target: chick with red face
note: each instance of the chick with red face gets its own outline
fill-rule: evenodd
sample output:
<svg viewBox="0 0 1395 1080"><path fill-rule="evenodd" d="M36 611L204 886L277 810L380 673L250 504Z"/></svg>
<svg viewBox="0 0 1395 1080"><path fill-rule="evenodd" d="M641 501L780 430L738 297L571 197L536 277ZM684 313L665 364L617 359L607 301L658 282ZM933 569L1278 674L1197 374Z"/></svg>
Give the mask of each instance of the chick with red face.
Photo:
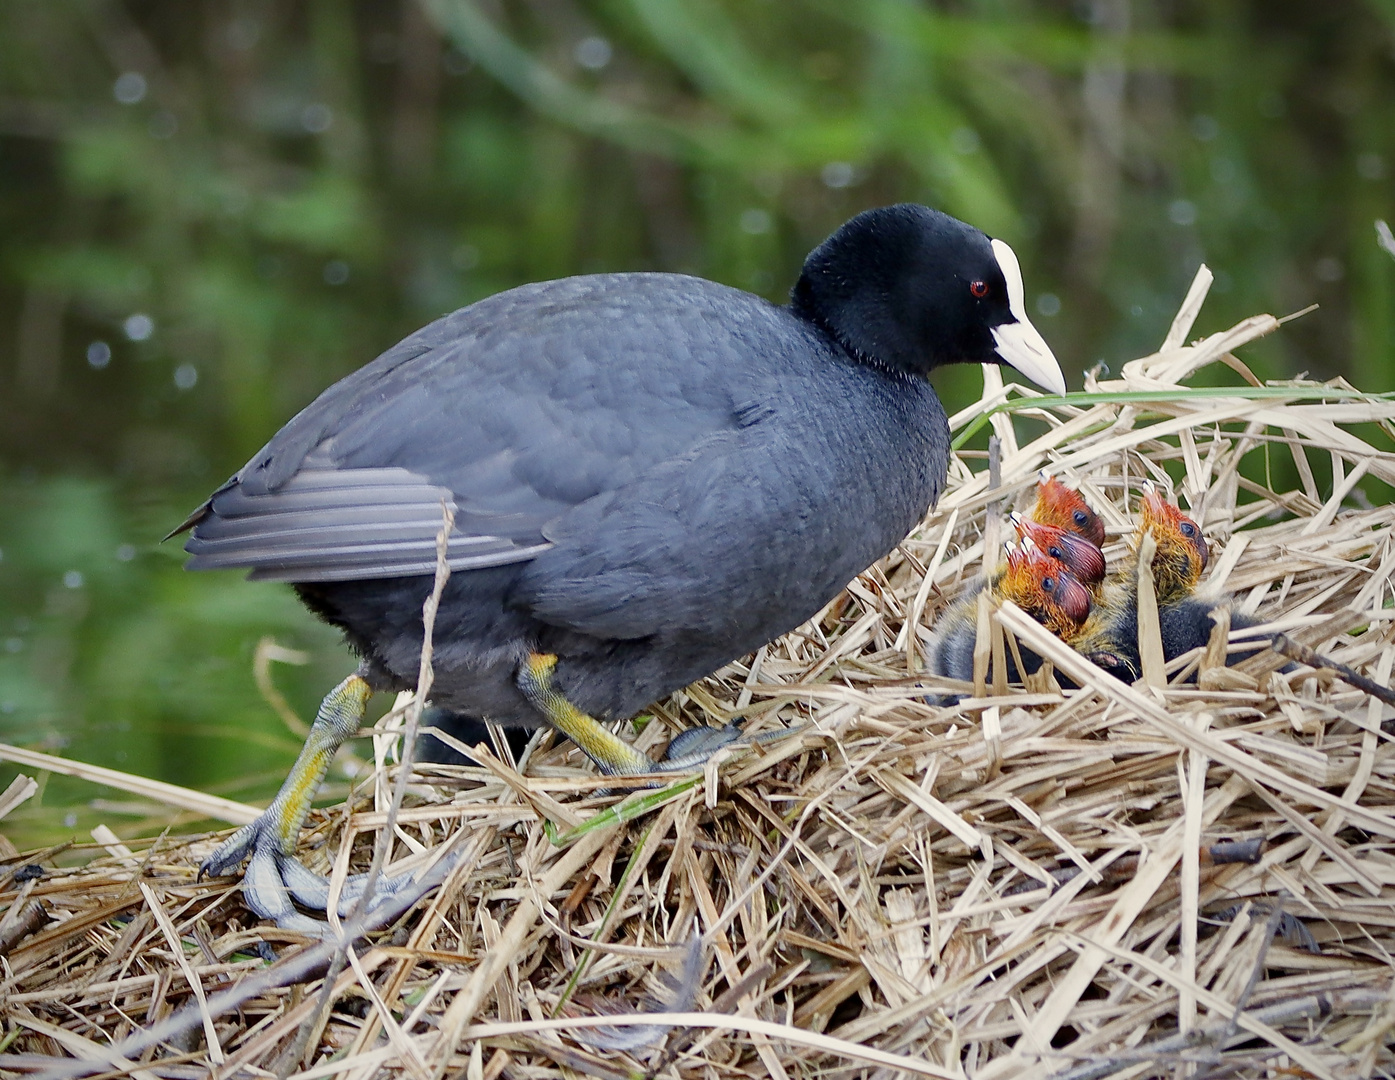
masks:
<svg viewBox="0 0 1395 1080"><path fill-rule="evenodd" d="M1013 513L1010 519L1021 539L1030 541L1040 551L1062 563L1079 582L1086 586L1094 598L1105 577L1106 567L1104 555L1099 547L1080 534Z"/></svg>
<svg viewBox="0 0 1395 1080"><path fill-rule="evenodd" d="M1164 657L1167 663L1208 642L1213 624L1209 612L1219 605L1229 606L1229 597L1197 595L1200 582L1209 560L1209 549L1199 524L1148 486L1140 503L1140 519L1128 559L1104 586L1085 625L1070 643L1102 668L1130 683L1142 673L1138 638L1138 553L1145 535L1152 535L1156 550L1151 565ZM1232 627L1253 625L1252 621L1232 612Z"/></svg>
<svg viewBox="0 0 1395 1080"><path fill-rule="evenodd" d="M988 586L995 600L1011 600L1058 637L1074 638L1089 616L1091 608L1090 590L1060 561L1028 539L1010 549L1006 562ZM940 617L926 658L932 674L968 682L973 680L973 655L977 637L978 587L970 591ZM1021 651L1023 666L1029 674L1040 669L1041 658L1024 647ZM1012 657L1008 656L1008 679L1015 680L1021 678Z"/></svg>
<svg viewBox="0 0 1395 1080"><path fill-rule="evenodd" d="M1155 591L1160 605L1190 594L1196 587L1209 561L1209 549L1199 525L1175 506L1167 502L1157 490L1149 487L1140 502L1140 524L1135 547L1135 557L1143 535L1151 533L1155 541L1156 550L1152 563Z"/></svg>
<svg viewBox="0 0 1395 1080"><path fill-rule="evenodd" d="M1044 525L1048 525L1083 538L1098 548L1102 548L1106 536L1103 522L1078 491L1043 472L1040 477L1035 502L1029 514L1030 519Z"/></svg>

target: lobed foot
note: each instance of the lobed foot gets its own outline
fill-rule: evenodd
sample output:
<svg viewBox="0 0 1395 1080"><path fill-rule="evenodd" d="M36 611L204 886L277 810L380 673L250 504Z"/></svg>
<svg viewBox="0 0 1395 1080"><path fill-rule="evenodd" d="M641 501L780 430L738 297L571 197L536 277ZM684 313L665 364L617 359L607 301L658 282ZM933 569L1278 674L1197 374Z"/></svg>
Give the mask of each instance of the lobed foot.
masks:
<svg viewBox="0 0 1395 1080"><path fill-rule="evenodd" d="M242 885L244 903L258 916L275 922L278 927L320 938L333 937L332 930L325 921L301 913L295 905L322 912L327 910L330 894L330 880L311 871L283 849L276 816L271 808L255 821L239 829L200 866L198 877L228 875L250 854ZM367 875L354 875L346 880L340 894L337 912L342 917L347 916L363 894ZM371 908L413 882L413 874L404 874L394 878L380 877L375 885Z"/></svg>
<svg viewBox="0 0 1395 1080"><path fill-rule="evenodd" d="M244 900L253 911L282 927L322 938L330 933L326 923L300 914L293 905L293 897L307 907L323 911L328 899L328 883L302 866L293 857L295 842L315 794L338 747L357 731L372 689L361 673L345 679L324 698L301 753L273 802L255 821L239 829L212 854L200 868L199 876L228 874L250 855L243 886ZM361 892L361 884L356 891L346 890L342 904L351 904ZM380 887L390 896L390 887L385 881Z"/></svg>

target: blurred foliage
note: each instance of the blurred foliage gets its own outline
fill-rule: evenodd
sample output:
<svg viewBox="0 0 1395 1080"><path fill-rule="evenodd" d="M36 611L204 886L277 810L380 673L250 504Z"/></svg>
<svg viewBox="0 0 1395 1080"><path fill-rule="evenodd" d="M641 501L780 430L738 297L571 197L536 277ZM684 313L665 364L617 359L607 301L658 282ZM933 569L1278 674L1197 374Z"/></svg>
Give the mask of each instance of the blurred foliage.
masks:
<svg viewBox="0 0 1395 1080"><path fill-rule="evenodd" d="M244 584L234 575L183 575L176 546L153 543L316 392L434 316L522 281L582 272L651 269L697 273L781 299L808 248L863 207L911 198L939 206L1012 242L1026 267L1030 304L1073 377L1099 359L1114 364L1156 347L1199 261L1218 275L1198 332L1211 332L1254 312L1322 307L1245 355L1261 374L1345 374L1365 390L1395 387L1395 264L1374 242L1373 219L1395 217L1395 2L1267 0L437 0L174 3L166 0L56 0L0 6L0 688L0 736L200 787L231 783L244 798L268 794L294 742L254 689L249 657L262 634L313 650L315 664L281 676L303 716L348 663L341 648L278 587ZM939 380L951 404L975 391L975 371ZM46 803L89 797L54 781ZM29 810L35 836L53 836L54 822Z"/></svg>

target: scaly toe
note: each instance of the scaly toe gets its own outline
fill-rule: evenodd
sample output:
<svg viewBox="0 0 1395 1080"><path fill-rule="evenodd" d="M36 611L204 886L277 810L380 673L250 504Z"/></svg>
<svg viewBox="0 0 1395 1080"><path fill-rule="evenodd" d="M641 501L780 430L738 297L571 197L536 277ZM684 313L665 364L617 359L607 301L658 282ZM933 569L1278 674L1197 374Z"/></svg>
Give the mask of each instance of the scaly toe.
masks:
<svg viewBox="0 0 1395 1080"><path fill-rule="evenodd" d="M330 880L314 873L293 857L278 856L278 866L281 880L292 898L302 906L317 911L327 911L330 897ZM337 912L343 918L350 914L362 895L367 881L366 873L347 877L340 892ZM395 877L379 876L375 884L370 910L414 881L414 875L407 873Z"/></svg>
<svg viewBox="0 0 1395 1080"><path fill-rule="evenodd" d="M201 866L200 875L220 876L233 870L250 852L251 856L243 876L242 891L244 904L259 917L272 921L279 927L319 938L329 936L331 931L327 923L300 913L293 904L293 897L308 907L322 909L328 897L328 883L282 852L274 826L266 815L235 832Z"/></svg>
<svg viewBox="0 0 1395 1080"><path fill-rule="evenodd" d="M211 854L199 867L197 879L201 880L205 877L220 877L235 869L251 852L257 841L261 817L257 820L238 829Z"/></svg>
<svg viewBox="0 0 1395 1080"><path fill-rule="evenodd" d="M742 737L742 730L733 722L719 728L706 726L687 729L674 736L669 745L663 761L656 765L657 771L672 772L698 769L719 749L737 742Z"/></svg>

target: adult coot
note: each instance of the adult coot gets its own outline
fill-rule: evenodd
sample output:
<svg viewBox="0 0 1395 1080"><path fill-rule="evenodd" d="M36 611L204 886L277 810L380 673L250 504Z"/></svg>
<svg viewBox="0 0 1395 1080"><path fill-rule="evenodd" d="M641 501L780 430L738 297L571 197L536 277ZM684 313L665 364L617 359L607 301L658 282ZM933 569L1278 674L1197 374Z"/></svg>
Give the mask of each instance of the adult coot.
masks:
<svg viewBox="0 0 1395 1080"><path fill-rule="evenodd" d="M443 500L454 512L449 579L434 627L435 705L512 727L551 724L569 736L609 775L691 767L705 755L687 739L680 760L656 764L596 722L626 716L808 620L864 567L891 550L937 500L947 471L947 416L926 376L949 362L1007 362L1052 391L1065 392L1062 370L1026 314L1019 263L1008 245L924 205L899 205L860 213L809 254L787 307L713 282L680 275L636 273L578 277L518 287L442 317L327 390L298 415L188 519L190 568L250 568L252 578L290 581L309 608L342 630L362 662L324 701L301 755L277 798L258 821L234 834L203 866L218 875L252 854L243 892L252 909L285 925L301 925L282 882L302 900L323 901L291 854L311 799L337 747L357 729L370 693L414 686L422 643L422 605L432 586Z"/></svg>

